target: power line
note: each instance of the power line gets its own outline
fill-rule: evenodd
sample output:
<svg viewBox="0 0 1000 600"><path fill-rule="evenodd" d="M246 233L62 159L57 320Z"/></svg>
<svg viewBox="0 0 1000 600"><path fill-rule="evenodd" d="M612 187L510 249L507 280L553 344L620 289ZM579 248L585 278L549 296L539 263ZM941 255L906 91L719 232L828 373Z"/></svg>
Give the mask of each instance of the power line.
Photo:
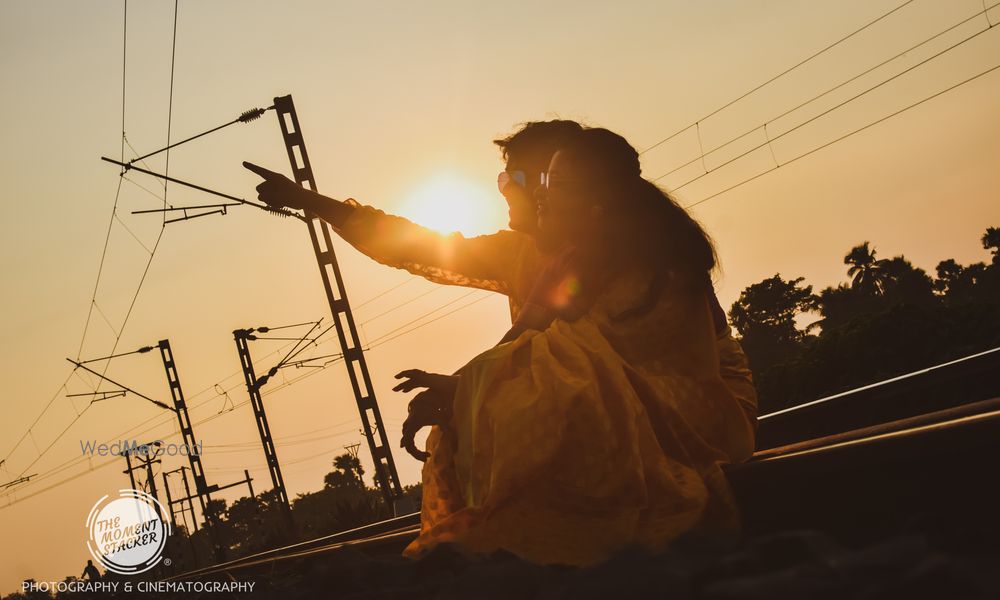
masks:
<svg viewBox="0 0 1000 600"><path fill-rule="evenodd" d="M131 432L155 420L166 418L163 421L135 434L135 436L140 436L158 427L171 424L174 420L172 415L157 414L133 426L110 438L108 442L122 438ZM58 465L42 474L38 479L44 479L56 473L86 461L88 457L75 457ZM218 386L227 380L242 374L241 370L237 370L224 377L213 384L190 396L187 400L192 401ZM243 385L241 381L221 392L196 404L192 403L189 407L191 411L195 410ZM282 351L292 344L286 344L264 355L268 357Z"/></svg>
<svg viewBox="0 0 1000 600"><path fill-rule="evenodd" d="M337 429L356 421L354 417L332 425L320 428L283 436L280 440L275 441L276 444L284 441L289 441L298 438L316 433ZM225 444L206 444L205 448L252 448L256 449L260 447L260 440L250 440L243 442L237 442Z"/></svg>
<svg viewBox="0 0 1000 600"><path fill-rule="evenodd" d="M908 0L894 8L815 53L748 91L683 128L648 147L639 153L641 155L663 144L707 119L722 111L802 66L886 18L910 4L914 0Z"/></svg>
<svg viewBox="0 0 1000 600"><path fill-rule="evenodd" d="M426 313L423 315L392 330L376 339L376 341L394 333L417 321L461 300L475 293L480 290L471 290ZM370 343L368 347L372 347Z"/></svg>
<svg viewBox="0 0 1000 600"><path fill-rule="evenodd" d="M336 431L326 435L303 439L280 442L275 442L275 448L285 448L335 439L344 435L357 432L357 423L345 429L342 428ZM224 454L257 452L261 451L259 440L255 446L248 447L226 448L213 450L212 454Z"/></svg>
<svg viewBox="0 0 1000 600"><path fill-rule="evenodd" d="M362 324L367 324L381 317L391 313L430 294L440 290L444 286L436 285L430 289L404 302L366 319Z"/></svg>
<svg viewBox="0 0 1000 600"><path fill-rule="evenodd" d="M406 327L417 322L454 303L463 299L481 290L473 290L456 298L443 305L425 313L378 338L368 347L371 348L387 343L413 332L429 324L439 320L475 304L489 297L492 294L486 293L472 301L451 310L432 319L405 331L399 331ZM323 370L334 361L333 361L297 377L291 379L273 388L262 394L264 397L268 396L307 378L310 377ZM52 472L47 472L36 479L41 480L57 472L70 468L87 459L86 456L74 459L70 459L76 464L69 464L65 463ZM222 413L218 413L196 422L195 425L200 425L211 421L217 418L249 403L249 399L240 402L234 405L232 410ZM32 495L16 500L5 506L0 508L0 510L14 503L27 499L52 488L51 486ZM168 424L164 422L153 426L133 435L140 436L160 426ZM75 475L64 481L68 482L77 479L80 475ZM209 387L192 397L193 398L213 388ZM169 439L178 434L173 433L163 439ZM158 415L144 422L145 423L160 417ZM334 338L330 338L319 343L326 343ZM240 386L236 384L226 392ZM206 402L210 401L219 395L217 395L205 401ZM277 353L280 349L272 352L272 354ZM236 374L226 377L230 378ZM92 467L90 470L97 469ZM204 402L198 405L204 405Z"/></svg>
<svg viewBox="0 0 1000 600"><path fill-rule="evenodd" d="M4 506L0 506L0 511L12 505L36 496L41 493L55 488L65 483L68 483L88 473L118 461L114 459L82 472L69 477L43 489L32 493L27 496L13 499ZM322 368L306 373L262 394L265 397L282 389L309 377L322 370ZM229 414L228 413L218 413L205 418L194 423L194 425L201 425L209 422L225 414ZM161 425L158 424L153 426L135 434L136 436L140 436ZM234 408L242 407L250 402L249 399L236 404ZM179 434L175 432L161 438L164 440L171 439ZM14 495L13 491L3 494L3 496L10 496ZM86 456L81 459L87 460ZM43 476L36 479L43 479Z"/></svg>
<svg viewBox="0 0 1000 600"><path fill-rule="evenodd" d="M410 329L394 335L386 334L377 338L368 345L369 349L375 348L388 342L413 332L423 327L462 310L471 306L491 296L491 293L486 293L476 299L456 308ZM438 311L442 306L410 322L410 324ZM465 298L468 294L460 298Z"/></svg>
<svg viewBox="0 0 1000 600"><path fill-rule="evenodd" d="M738 183L684 207L687 209L698 205L752 181L784 166L810 155L878 124L944 94L993 72L1000 68L999 64L988 69L910 105L894 112L842 136L797 156L779 165L757 174Z"/></svg>
<svg viewBox="0 0 1000 600"><path fill-rule="evenodd" d="M46 471L39 476L35 481L41 481L61 472L90 460L93 457L83 456L79 456L68 460ZM164 416L163 414L157 414L108 439L105 443L110 443L117 439L121 439L128 435L130 432ZM171 424L173 420L173 416L169 415L167 420L153 425L141 431L135 433L132 437L140 437L153 430L162 426ZM221 393L197 405L199 407L221 395ZM223 392L231 391L242 385L238 383ZM191 397L192 399L212 388L207 388ZM167 437L172 437L178 433L174 432ZM193 410L196 406L189 407Z"/></svg>
<svg viewBox="0 0 1000 600"><path fill-rule="evenodd" d="M87 335L90 320L95 307L107 319L97 305L96 297L106 259L111 231L115 220L122 221L116 214L122 185L123 173L119 178L97 276L88 313L77 356L79 361ZM123 222L123 227L142 245L149 255L146 265L120 329L116 330L108 320L108 324L115 333L116 338L111 353L116 350L129 320L163 234L162 226L152 250L146 247ZM123 19L123 60L122 83L122 129L121 156L124 161L126 98L127 35L127 0L125 0L125 15ZM81 411L24 470L24 473L40 460L82 416L89 409L90 404ZM8 453L8 457L13 453L46 412L54 400L65 387L64 383L38 416L12 450ZM175 60L172 54L171 65L171 80L170 103L168 110L167 140L169 144L172 115L173 78ZM98 390L110 365L108 361L94 392ZM176 45L176 30L177 4L175 0L174 31L174 50ZM165 206L167 189L165 183L163 200ZM169 150L167 156L167 171L169 168ZM66 381L72 376L72 371Z"/></svg>
<svg viewBox="0 0 1000 600"><path fill-rule="evenodd" d="M991 30L994 26L987 27L967 37L896 74L824 111L768 140L716 166L702 174L692 178L679 186L674 187L670 191L675 192L700 179L776 141L863 96L885 85L943 55ZM666 175L653 179L655 182Z"/></svg>
<svg viewBox="0 0 1000 600"><path fill-rule="evenodd" d="M950 32L980 16L986 16L988 24L993 26L988 17L988 11L1000 6L999 2L986 9L984 0L984 10L975 13L955 24L871 67L847 79L768 120L761 125L752 128L712 148L706 152L702 149L699 155L661 175L653 180L658 180L668 176L701 160L704 168L704 161L706 157L731 144L742 139L759 130L763 129L767 138L766 131L767 126L837 90L886 65L928 43ZM774 140L768 137L769 141ZM699 145L701 140L699 135ZM708 171L707 167L703 170Z"/></svg>
<svg viewBox="0 0 1000 600"><path fill-rule="evenodd" d="M121 189L121 180L118 181L112 212L101 257L94 289L78 351L77 358L80 358L92 314L105 259L108 244ZM128 0L124 0L122 44L122 64L121 123L122 140L120 144L120 153L124 161L125 143L126 83L127 49L127 8ZM15 452L62 392L72 376L72 371L63 383L47 403L7 454L3 460L4 463Z"/></svg>
<svg viewBox="0 0 1000 600"><path fill-rule="evenodd" d="M117 348L134 308L165 230L165 215L164 221L149 256L145 267L122 324L118 332L110 354L114 354ZM167 141L168 147L170 142L172 118L173 84L174 80L176 47L177 18L178 0L175 0L170 78L170 85L168 103L167 128ZM42 458L45 454L87 411L92 404L90 404L80 413L56 436L45 450L41 453L22 471L21 476ZM98 283L100 279L100 272L103 268L111 226L113 225L122 183L122 178L120 174L111 219L99 270ZM121 153L124 158L124 126L125 116L124 92L125 86L125 60L123 56L123 95L122 140ZM105 364L94 392L98 391L110 366L110 360ZM169 148L165 154L165 173L169 174ZM168 184L164 181L164 206L166 208ZM79 360L86 334L86 329L77 355ZM96 301L96 295L98 286L96 283L91 308ZM127 31L122 35L126 40Z"/></svg>
<svg viewBox="0 0 1000 600"><path fill-rule="evenodd" d="M108 442L125 437L131 432L153 421L166 417L167 420L160 422L134 434L133 437L141 436L161 426L170 425L173 421L173 415L165 415L161 413L151 417L110 438ZM87 460L87 457L76 457L64 462L41 475L38 479L43 479L68 468ZM192 411L206 405L209 402L242 386L242 382L239 382L215 395L189 407ZM225 381L239 375L241 371L236 371L193 395L188 400L193 400L211 390ZM275 354L284 348L279 348L267 354L267 356Z"/></svg>
<svg viewBox="0 0 1000 600"><path fill-rule="evenodd" d="M384 296L389 293L409 283L418 279L416 276L410 276L409 278L381 292L357 305L354 309L357 310Z"/></svg>

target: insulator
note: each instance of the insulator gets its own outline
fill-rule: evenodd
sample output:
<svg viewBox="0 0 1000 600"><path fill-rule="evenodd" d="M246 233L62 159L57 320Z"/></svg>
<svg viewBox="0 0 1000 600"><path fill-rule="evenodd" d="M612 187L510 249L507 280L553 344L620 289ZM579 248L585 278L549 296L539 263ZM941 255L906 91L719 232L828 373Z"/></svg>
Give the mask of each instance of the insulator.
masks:
<svg viewBox="0 0 1000 600"><path fill-rule="evenodd" d="M257 119L263 115L265 111L265 109L256 108L243 112L238 119L240 122L247 123Z"/></svg>
<svg viewBox="0 0 1000 600"><path fill-rule="evenodd" d="M278 216L285 218L293 216L291 212L287 210L282 208L272 207L267 207L266 210L271 213Z"/></svg>

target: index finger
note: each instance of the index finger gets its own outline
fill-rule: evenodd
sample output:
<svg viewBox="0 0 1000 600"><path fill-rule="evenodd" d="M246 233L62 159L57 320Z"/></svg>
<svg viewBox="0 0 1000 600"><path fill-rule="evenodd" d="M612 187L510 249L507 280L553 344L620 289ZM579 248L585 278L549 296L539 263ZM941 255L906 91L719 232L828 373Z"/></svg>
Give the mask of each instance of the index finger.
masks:
<svg viewBox="0 0 1000 600"><path fill-rule="evenodd" d="M267 180L282 176L280 174L254 164L247 161L243 161L242 164L245 168Z"/></svg>
<svg viewBox="0 0 1000 600"><path fill-rule="evenodd" d="M400 372L396 374L394 378L397 379L406 378L411 379L419 376L425 373L421 370L417 369L409 369Z"/></svg>

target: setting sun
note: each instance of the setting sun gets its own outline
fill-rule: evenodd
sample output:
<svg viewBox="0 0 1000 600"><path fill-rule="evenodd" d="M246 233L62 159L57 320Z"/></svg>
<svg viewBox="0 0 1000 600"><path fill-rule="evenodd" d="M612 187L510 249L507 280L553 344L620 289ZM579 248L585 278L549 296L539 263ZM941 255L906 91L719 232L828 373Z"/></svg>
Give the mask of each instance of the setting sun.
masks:
<svg viewBox="0 0 1000 600"><path fill-rule="evenodd" d="M444 173L432 177L419 184L404 200L399 210L400 214L422 225L443 233L459 232L467 236L491 233L505 226L507 220L505 204L494 186L476 182L462 176L451 173Z"/></svg>

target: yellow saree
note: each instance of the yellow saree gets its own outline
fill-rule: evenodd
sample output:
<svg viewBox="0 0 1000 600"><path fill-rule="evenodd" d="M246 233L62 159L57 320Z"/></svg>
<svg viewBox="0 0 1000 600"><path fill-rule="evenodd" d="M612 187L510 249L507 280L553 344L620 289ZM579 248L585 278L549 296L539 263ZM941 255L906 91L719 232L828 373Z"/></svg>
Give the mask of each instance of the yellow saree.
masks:
<svg viewBox="0 0 1000 600"><path fill-rule="evenodd" d="M416 557L442 541L453 541L480 552L504 547L537 562L587 564L599 561L619 546L633 542L657 549L688 530L725 533L738 529L738 513L719 465L744 461L753 454L758 402L747 360L729 325L715 332L707 299L664 296L655 310L640 318L615 323L608 317L633 304L640 283L623 279L586 316L574 322L557 321L543 332L530 332L478 356L463 368L452 428L432 428L426 444L431 455L423 469L422 535L404 553ZM528 235L509 231L469 238L457 234L443 235L349 199L353 214L335 227L341 237L372 259L439 283L487 289L508 295L513 321L547 262Z"/></svg>
<svg viewBox="0 0 1000 600"><path fill-rule="evenodd" d="M735 533L739 527L739 514L720 466L736 455L752 451L754 431L739 400L721 379L708 298L664 294L656 308L644 316L617 322L610 318L633 304L643 286L636 280L623 278L584 317L573 322L557 320L543 332L531 331L480 354L463 368L450 427L433 429L426 446L432 456L425 462L421 535L403 553L414 558L441 542L454 542L476 553L505 549L534 562L588 565L602 561L619 548L634 543L657 551L681 534L695 530L715 534Z"/></svg>

